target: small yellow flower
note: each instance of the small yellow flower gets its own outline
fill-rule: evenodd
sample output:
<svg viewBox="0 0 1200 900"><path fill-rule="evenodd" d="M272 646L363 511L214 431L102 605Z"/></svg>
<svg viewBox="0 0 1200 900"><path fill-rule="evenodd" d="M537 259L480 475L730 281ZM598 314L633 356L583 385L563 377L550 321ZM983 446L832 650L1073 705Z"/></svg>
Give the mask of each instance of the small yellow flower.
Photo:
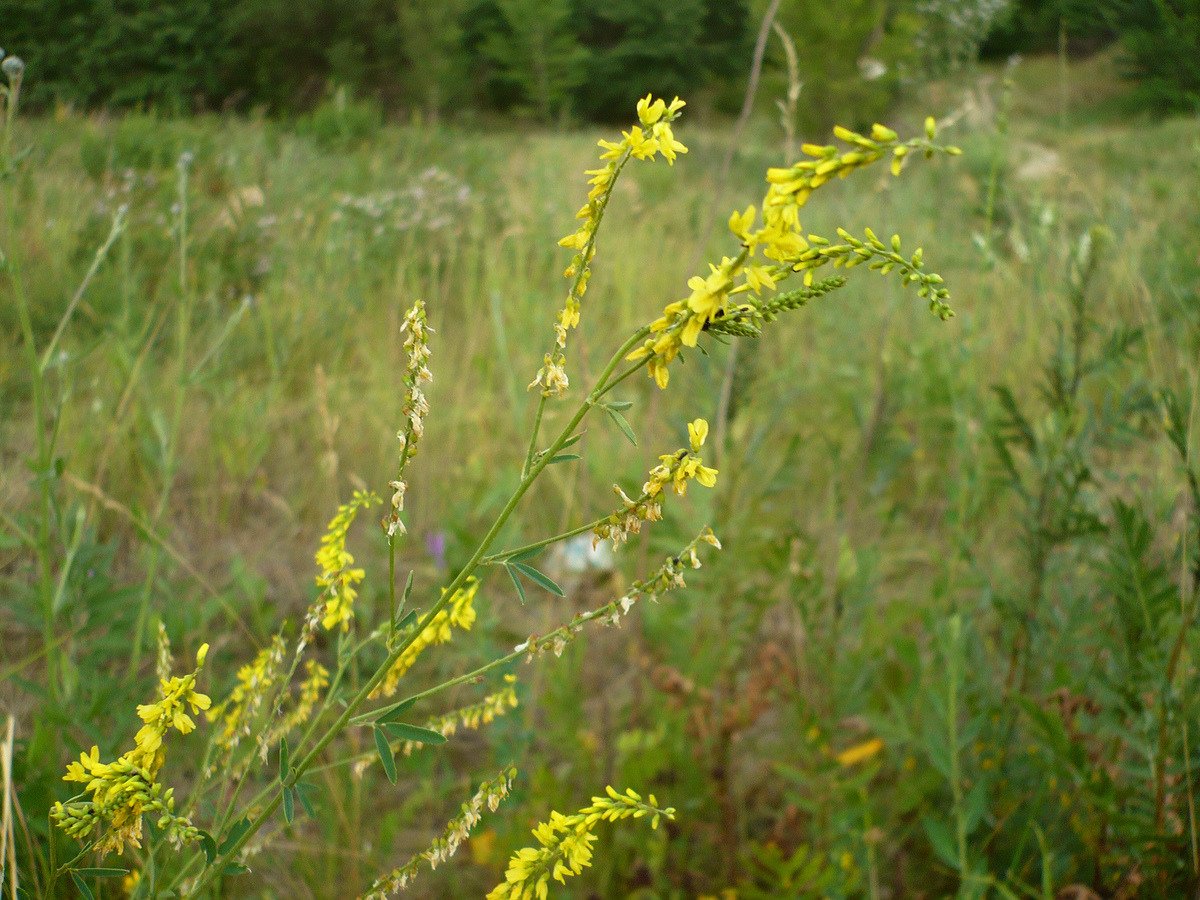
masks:
<svg viewBox="0 0 1200 900"><path fill-rule="evenodd" d="M750 230L758 213L754 205L749 205L745 211L740 213L735 210L730 216L728 223L728 227L733 234L744 242L748 242L750 238Z"/></svg>
<svg viewBox="0 0 1200 900"><path fill-rule="evenodd" d="M848 767L872 758L882 751L885 742L878 738L873 738L838 753L835 759L842 767Z"/></svg>

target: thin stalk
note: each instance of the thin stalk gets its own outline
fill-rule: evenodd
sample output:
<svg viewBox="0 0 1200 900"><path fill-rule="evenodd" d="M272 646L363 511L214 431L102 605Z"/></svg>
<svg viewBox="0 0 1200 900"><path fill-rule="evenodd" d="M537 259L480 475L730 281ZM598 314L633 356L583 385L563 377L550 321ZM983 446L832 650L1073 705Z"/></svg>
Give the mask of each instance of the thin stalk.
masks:
<svg viewBox="0 0 1200 900"><path fill-rule="evenodd" d="M40 508L34 552L37 572L38 594L43 616L43 646L46 658L46 682L49 706L56 709L58 703L58 659L55 653L52 561L54 557L51 526L56 512L51 478L53 445L46 430L47 412L45 375L38 358L34 328L20 262L16 254L10 253L8 260L9 278L16 301L18 320L29 374L35 439L34 471ZM10 82L6 98L3 137L3 166L10 185L6 206L8 213L8 237L16 235L18 200L11 150L11 141L16 113L18 108L20 79Z"/></svg>
<svg viewBox="0 0 1200 900"><path fill-rule="evenodd" d="M956 848L960 879L964 882L968 879L967 864L967 840L961 781L961 766L959 750L958 710L958 693L960 670L960 658L961 618L957 614L950 619L950 651L947 655L948 671L947 723L950 755L951 783L954 811Z"/></svg>
<svg viewBox="0 0 1200 900"><path fill-rule="evenodd" d="M171 418L162 457L162 485L151 521L156 529L164 515L172 493L178 466L177 450L182 421L184 404L191 381L185 363L185 356L190 336L192 320L192 293L188 287L189 243L188 221L189 211L189 177L190 155L184 155L178 163L177 201L178 205L177 228L177 255L178 259L177 282L179 308L175 332L175 356L179 367L173 396ZM142 653L143 638L149 618L150 607L161 559L161 548L155 547L140 599L127 676L132 678L138 670Z"/></svg>
<svg viewBox="0 0 1200 900"><path fill-rule="evenodd" d="M590 261L594 254L597 239L606 209L616 183L631 156L631 149L626 149L616 165L606 192L598 198L595 225L585 245L577 254L580 261L568 292L568 297L576 297L579 286L589 271ZM535 448L540 432L540 428L548 396L544 390L540 396L521 475L524 480L534 463Z"/></svg>
<svg viewBox="0 0 1200 900"><path fill-rule="evenodd" d="M547 401L547 396L543 391L539 397L531 434L522 471L522 478L526 475L532 466L535 454L535 449Z"/></svg>

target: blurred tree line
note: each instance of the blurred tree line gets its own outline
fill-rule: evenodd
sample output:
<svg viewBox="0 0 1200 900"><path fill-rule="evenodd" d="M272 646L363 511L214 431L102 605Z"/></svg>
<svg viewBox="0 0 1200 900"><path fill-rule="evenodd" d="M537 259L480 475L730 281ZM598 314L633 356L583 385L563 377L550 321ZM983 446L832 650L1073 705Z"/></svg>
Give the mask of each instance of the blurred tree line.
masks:
<svg viewBox="0 0 1200 900"><path fill-rule="evenodd" d="M0 46L24 57L30 68L27 101L44 104L60 101L88 107L150 105L177 111L261 107L280 113L310 108L334 84L393 108L413 108L436 114L468 108L526 112L546 121L567 114L602 120L626 113L631 99L653 86L656 93L690 95L740 80L749 66L751 43L749 0L613 0L601 4L575 0L79 0L0 0Z"/></svg>
<svg viewBox="0 0 1200 900"><path fill-rule="evenodd" d="M1120 46L1125 75L1136 84L1135 97L1149 107L1200 112L1200 0L1012 0L981 47L984 57L1001 57L1016 53L1053 52L1065 47L1068 52L1086 53L1115 41Z"/></svg>
<svg viewBox="0 0 1200 900"><path fill-rule="evenodd" d="M551 121L569 117L601 121L624 118L630 99L650 91L705 100L721 109L736 109L750 60L752 42L767 0L347 0L0 0L0 46L25 58L31 70L26 99L36 105L152 107L167 112L264 108L276 114L309 110L338 88L392 110L409 110L432 116L494 111ZM1186 108L1200 106L1200 0L842 0L834 10L823 0L783 0L778 19L797 46L804 93L801 128L823 126L852 109L867 122L881 114L905 81L944 74L985 55L1056 51L1064 35L1073 52L1089 52L1115 40L1122 45L1128 73L1139 81L1142 97L1158 106ZM768 74L783 71L781 50L772 37Z"/></svg>

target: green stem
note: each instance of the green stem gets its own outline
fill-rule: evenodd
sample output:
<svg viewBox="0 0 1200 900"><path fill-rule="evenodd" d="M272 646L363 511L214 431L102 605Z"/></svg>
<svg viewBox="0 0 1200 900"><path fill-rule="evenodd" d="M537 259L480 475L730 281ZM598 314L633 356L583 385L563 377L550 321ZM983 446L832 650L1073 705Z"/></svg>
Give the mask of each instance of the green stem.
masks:
<svg viewBox="0 0 1200 900"><path fill-rule="evenodd" d="M547 396L544 392L540 394L530 438L522 471L522 479L526 476L533 464L536 444L539 436L541 424L547 400Z"/></svg>
<svg viewBox="0 0 1200 900"><path fill-rule="evenodd" d="M395 542L394 535L388 534L388 577L389 599L389 633L388 644L392 643L395 637L396 617L395 563Z"/></svg>
<svg viewBox="0 0 1200 900"><path fill-rule="evenodd" d="M591 259L594 254L596 242L605 211L615 185L625 166L631 157L631 150L626 149L616 165L606 191L598 200L595 225L585 246L578 254L580 261L568 293L569 298L577 296L577 292L582 281L588 273ZM543 390L539 399L525 460L522 470L522 479L527 475L533 464L536 445L548 396Z"/></svg>
<svg viewBox="0 0 1200 900"><path fill-rule="evenodd" d="M529 553L551 545L594 530L609 520L610 514L548 538L488 556L481 560L480 565L493 565L523 554ZM634 503L638 504L650 498L648 494L643 493Z"/></svg>

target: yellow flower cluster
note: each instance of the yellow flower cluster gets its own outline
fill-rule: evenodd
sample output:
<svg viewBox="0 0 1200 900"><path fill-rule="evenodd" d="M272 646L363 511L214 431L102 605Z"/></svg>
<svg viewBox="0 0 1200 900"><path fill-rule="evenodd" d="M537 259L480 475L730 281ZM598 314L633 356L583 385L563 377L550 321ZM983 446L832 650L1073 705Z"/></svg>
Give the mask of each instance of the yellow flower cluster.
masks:
<svg viewBox="0 0 1200 900"><path fill-rule="evenodd" d="M227 750L235 749L243 737L248 735L267 695L278 679L285 651L284 642L281 636L276 635L269 646L260 650L253 660L239 669L236 675L236 682L228 697L208 711L207 717L210 722L222 720L222 729L215 739L217 744Z"/></svg>
<svg viewBox="0 0 1200 900"><path fill-rule="evenodd" d="M710 488L715 486L718 473L716 469L703 465L703 461L698 454L706 439L709 429L707 420L697 419L688 424L691 452L683 448L674 454L660 456L660 465L652 469L642 490L653 498L659 495L667 485L671 486L678 495L685 495L688 482L694 479L703 486Z"/></svg>
<svg viewBox="0 0 1200 900"><path fill-rule="evenodd" d="M517 773L515 768L509 767L492 780L483 783L469 801L462 805L461 813L448 823L441 836L436 839L429 848L414 856L405 864L378 878L364 896L364 900L381 900L406 888L421 868L422 863L426 863L433 869L453 856L474 827L481 820L484 809L494 812L508 795Z"/></svg>
<svg viewBox="0 0 1200 900"><path fill-rule="evenodd" d="M873 758L884 749L884 742L878 738L872 738L843 750L834 757L838 764L843 767L849 767Z"/></svg>
<svg viewBox="0 0 1200 900"><path fill-rule="evenodd" d="M580 874L584 868L591 865L593 844L597 839L593 829L601 822L651 816L651 828L657 828L661 818L674 819L674 808L660 808L652 793L644 803L639 794L629 788L623 795L609 786L604 797L593 797L591 804L570 817L552 811L549 821L538 824L532 833L540 846L520 849L511 859L505 874L505 880L488 894L488 900L546 900L551 879L565 884L566 877Z"/></svg>
<svg viewBox="0 0 1200 900"><path fill-rule="evenodd" d="M660 456L660 464L651 470L641 496L636 499L631 498L616 484L613 489L621 499L623 508L613 513L593 529L593 546L606 538L612 541L615 550L632 534L640 533L643 522L659 521L662 517L662 501L667 486L671 486L678 495L685 495L688 482L693 479L705 487L715 487L718 470L705 466L698 454L706 439L709 427L705 419L697 419L688 424L691 451L683 447L674 453Z"/></svg>
<svg viewBox="0 0 1200 900"><path fill-rule="evenodd" d="M361 568L352 568L355 558L345 549L348 532L360 509L368 507L379 500L373 492L356 491L350 502L340 506L328 526L315 557L316 562L321 571L316 580L317 585L323 589L325 605L322 623L326 631L339 627L346 632L353 617L353 603L358 594L355 587L366 576Z"/></svg>
<svg viewBox="0 0 1200 900"><path fill-rule="evenodd" d="M591 273L590 265L595 254L597 233L617 179L629 159L650 160L659 154L672 166L678 154L687 152L687 148L675 138L672 127L685 103L677 97L669 103L648 95L637 103L638 125L623 133L620 141L600 140L602 167L586 171L590 187L587 201L575 215L581 222L577 230L559 241L559 245L577 252L563 275L572 281L565 304L558 316L555 326L556 339L554 351L545 355L544 364L530 388L537 386L548 396L562 394L570 384L565 371L565 350L568 332L579 325L582 298L586 292Z"/></svg>
<svg viewBox="0 0 1200 900"><path fill-rule="evenodd" d="M750 296L775 290L779 281L803 271L805 285L812 285L812 270L828 262L848 268L865 261L885 274L898 267L906 284L920 284L918 293L929 300L931 309L944 319L950 314L940 277L921 272L920 250L910 260L899 256L898 239L891 251L871 236L865 242L842 235L844 243L838 244L816 235L804 235L798 212L815 190L835 176L842 178L891 154L893 172L898 175L912 151L959 153L958 148L935 145L935 124L929 119L925 136L901 143L894 131L877 123L868 137L838 126L834 133L852 148L841 153L836 146L803 145L808 158L786 168L770 168L767 173L768 189L761 206L763 226L754 227L760 210L753 205L731 215L727 225L743 246L737 257L725 257L704 276L694 276L688 281L689 295L666 306L661 316L650 324L651 337L627 356L630 361L646 360L647 369L661 389L669 384L669 365L683 349L696 346L700 334L714 324L726 322L734 311L757 314L759 305ZM748 301L736 307L732 299L743 294ZM765 263L754 262L760 249ZM724 333L742 333L727 327Z"/></svg>
<svg viewBox="0 0 1200 900"><path fill-rule="evenodd" d="M452 629L470 630L477 616L472 604L479 587L479 581L473 577L457 590L445 608L439 611L432 620L403 652L382 681L371 694L371 698L394 695L400 680L427 647L449 642L452 638Z"/></svg>
<svg viewBox="0 0 1200 900"><path fill-rule="evenodd" d="M194 690L208 650L208 644L203 644L197 653L195 670L188 675L163 678L160 682L160 698L155 702L138 706L138 714L144 724L135 736L135 747L111 763L101 762L97 746L68 766L64 781L82 783L91 800L55 804L51 814L60 828L73 837L84 839L103 827L109 830L95 845L98 852L122 852L126 846L140 847L143 815L159 815L158 825L175 844L198 840L199 832L184 819L174 815L173 791L158 784L157 776L165 760L164 738L171 729L188 735L196 726L190 715L209 708L211 698Z"/></svg>

